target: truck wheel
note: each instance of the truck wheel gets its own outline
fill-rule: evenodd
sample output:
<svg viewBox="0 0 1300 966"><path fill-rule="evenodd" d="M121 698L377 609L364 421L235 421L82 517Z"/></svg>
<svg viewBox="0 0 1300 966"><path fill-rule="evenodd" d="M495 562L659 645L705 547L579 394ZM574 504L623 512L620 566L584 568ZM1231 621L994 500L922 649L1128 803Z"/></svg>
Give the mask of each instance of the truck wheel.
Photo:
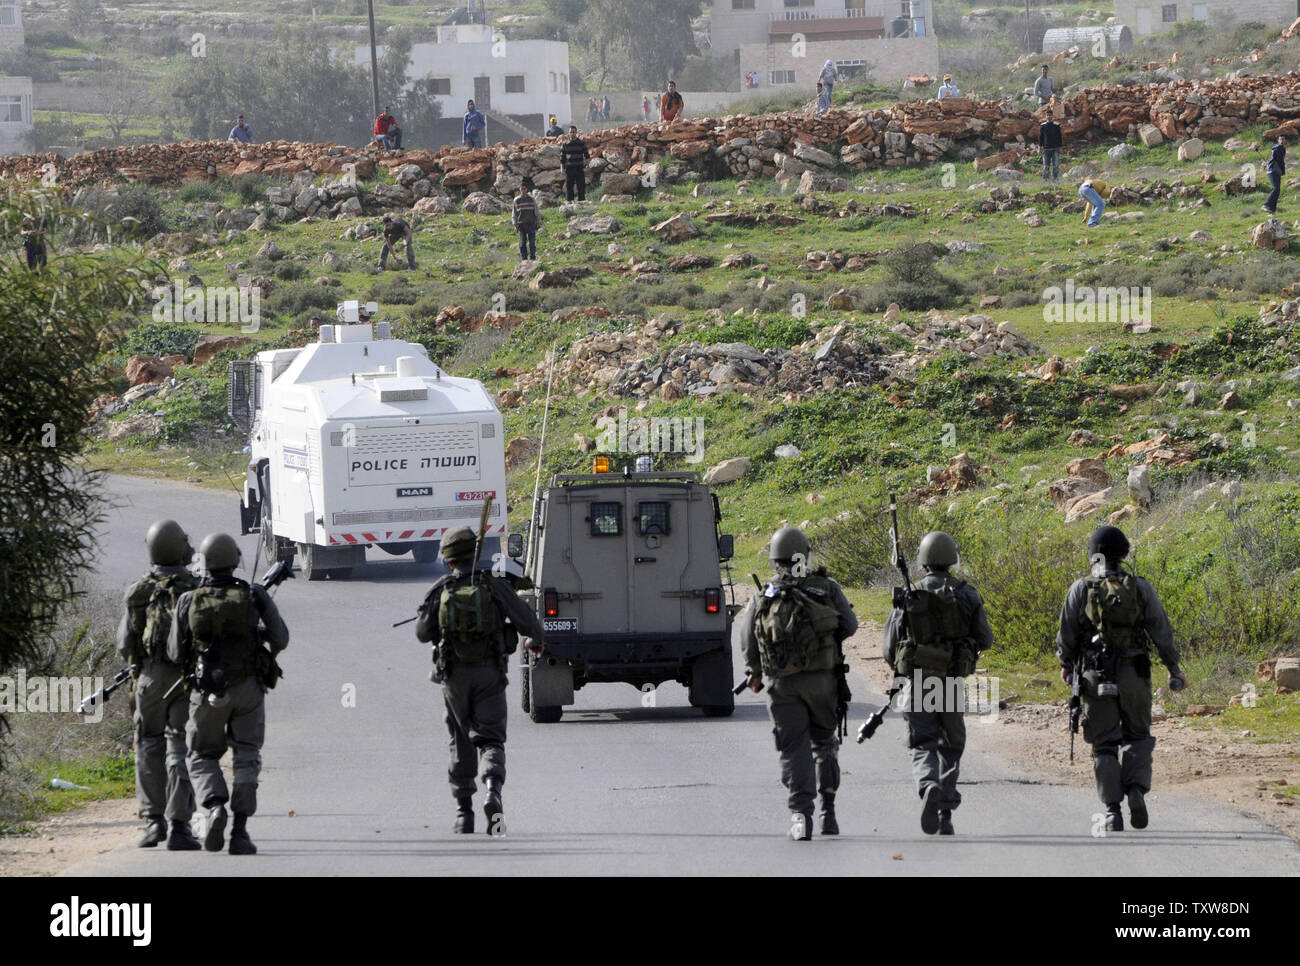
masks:
<svg viewBox="0 0 1300 966"><path fill-rule="evenodd" d="M315 557L314 546L307 544L298 544L298 553L302 575L309 581L318 581L323 580L329 571L315 566Z"/></svg>
<svg viewBox="0 0 1300 966"><path fill-rule="evenodd" d="M562 716L563 710L563 706L544 706L533 708L530 714L531 720L537 723L555 723L560 721Z"/></svg>
<svg viewBox="0 0 1300 966"><path fill-rule="evenodd" d="M523 712L528 713L531 711L530 691L530 669L529 665L525 664L520 666L521 696L521 705Z"/></svg>
<svg viewBox="0 0 1300 966"><path fill-rule="evenodd" d="M421 542L413 545L411 551L415 561L421 564L433 564L439 562L439 550L440 544L433 542Z"/></svg>

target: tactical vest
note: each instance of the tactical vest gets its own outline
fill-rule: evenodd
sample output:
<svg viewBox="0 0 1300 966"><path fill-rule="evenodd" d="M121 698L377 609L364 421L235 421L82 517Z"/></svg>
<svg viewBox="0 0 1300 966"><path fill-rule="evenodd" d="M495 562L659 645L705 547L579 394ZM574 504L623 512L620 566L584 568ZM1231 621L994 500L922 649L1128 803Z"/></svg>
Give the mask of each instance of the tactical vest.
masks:
<svg viewBox="0 0 1300 966"><path fill-rule="evenodd" d="M1136 577L1128 571L1087 580L1085 615L1099 633L1103 649L1119 657L1127 657L1146 652L1146 636L1144 632L1144 608Z"/></svg>
<svg viewBox="0 0 1300 966"><path fill-rule="evenodd" d="M183 593L197 588L201 583L200 578L188 571L159 574L151 573L137 581L130 592L128 607L131 614L132 628L137 636L137 644L131 656L132 663L141 663L146 660L167 660L166 647L177 602Z"/></svg>
<svg viewBox="0 0 1300 966"><path fill-rule="evenodd" d="M836 631L840 620L839 612L832 604L831 582L826 578L818 575L799 578L783 575L768 584L758 602L753 626L763 673L771 677L782 677L806 671L831 669L835 664Z"/></svg>
<svg viewBox="0 0 1300 966"><path fill-rule="evenodd" d="M488 582L488 576L480 574L477 578L454 578L442 586L438 604L438 620L444 646L444 659L453 664L485 664L497 661L505 650L505 626Z"/></svg>
<svg viewBox="0 0 1300 966"><path fill-rule="evenodd" d="M241 580L236 583L218 586L203 585L192 592L187 617L198 665L200 690L211 693L223 693L226 688L257 672L256 653L260 646L255 630L256 609L249 586Z"/></svg>
<svg viewBox="0 0 1300 966"><path fill-rule="evenodd" d="M958 593L966 582L949 577L940 588L934 589L914 588L907 598L905 635L899 645L895 658L895 672L908 677L917 669L926 676L966 676L974 672L977 654L970 632L970 617L962 606Z"/></svg>

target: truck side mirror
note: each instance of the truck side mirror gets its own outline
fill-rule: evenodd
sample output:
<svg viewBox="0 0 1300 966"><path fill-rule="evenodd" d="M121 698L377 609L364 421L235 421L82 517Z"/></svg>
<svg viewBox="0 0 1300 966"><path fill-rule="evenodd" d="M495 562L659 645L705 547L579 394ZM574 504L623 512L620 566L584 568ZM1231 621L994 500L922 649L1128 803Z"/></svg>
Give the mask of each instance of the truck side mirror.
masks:
<svg viewBox="0 0 1300 966"><path fill-rule="evenodd" d="M523 538L521 534L517 533L512 533L508 537L507 548L509 558L518 559L523 553Z"/></svg>
<svg viewBox="0 0 1300 966"><path fill-rule="evenodd" d="M730 560L734 555L734 537L730 534L724 534L719 537L718 545L719 559L722 561Z"/></svg>

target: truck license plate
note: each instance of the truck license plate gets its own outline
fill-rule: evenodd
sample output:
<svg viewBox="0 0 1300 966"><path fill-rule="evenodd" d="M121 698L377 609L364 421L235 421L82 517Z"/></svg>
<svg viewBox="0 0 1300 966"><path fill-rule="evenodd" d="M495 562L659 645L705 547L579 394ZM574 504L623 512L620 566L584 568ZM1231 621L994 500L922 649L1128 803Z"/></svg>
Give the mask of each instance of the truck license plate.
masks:
<svg viewBox="0 0 1300 966"><path fill-rule="evenodd" d="M542 622L546 633L578 633L578 620L575 618L559 618L557 619L546 619Z"/></svg>

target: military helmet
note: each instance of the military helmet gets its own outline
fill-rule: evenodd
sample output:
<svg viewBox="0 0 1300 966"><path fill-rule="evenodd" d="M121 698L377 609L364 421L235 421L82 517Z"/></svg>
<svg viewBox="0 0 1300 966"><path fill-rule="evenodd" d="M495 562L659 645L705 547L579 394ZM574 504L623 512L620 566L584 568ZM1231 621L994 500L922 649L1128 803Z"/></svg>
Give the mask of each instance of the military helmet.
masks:
<svg viewBox="0 0 1300 966"><path fill-rule="evenodd" d="M475 532L469 526L460 526L450 529L443 537L440 550L442 558L452 561L473 558L477 539Z"/></svg>
<svg viewBox="0 0 1300 966"><path fill-rule="evenodd" d="M199 551L204 569L209 572L232 569L239 565L241 552L235 539L227 533L213 533L206 536L201 543Z"/></svg>
<svg viewBox="0 0 1300 966"><path fill-rule="evenodd" d="M1130 544L1127 538L1121 530L1111 525L1102 525L1095 529L1088 539L1088 555L1090 560L1100 554L1108 560L1120 560L1127 556L1130 549Z"/></svg>
<svg viewBox="0 0 1300 966"><path fill-rule="evenodd" d="M947 569L955 565L959 559L959 553L956 543L950 535L942 531L931 531L925 535L921 541L918 549L917 560L921 566L926 567Z"/></svg>
<svg viewBox="0 0 1300 966"><path fill-rule="evenodd" d="M174 520L166 519L156 521L150 526L145 539L151 562L156 565L182 565L188 562L194 552L187 535L181 526Z"/></svg>
<svg viewBox="0 0 1300 966"><path fill-rule="evenodd" d="M792 560L799 554L806 560L810 552L810 544L805 534L799 528L787 526L781 528L773 534L769 546L769 559L773 561Z"/></svg>

